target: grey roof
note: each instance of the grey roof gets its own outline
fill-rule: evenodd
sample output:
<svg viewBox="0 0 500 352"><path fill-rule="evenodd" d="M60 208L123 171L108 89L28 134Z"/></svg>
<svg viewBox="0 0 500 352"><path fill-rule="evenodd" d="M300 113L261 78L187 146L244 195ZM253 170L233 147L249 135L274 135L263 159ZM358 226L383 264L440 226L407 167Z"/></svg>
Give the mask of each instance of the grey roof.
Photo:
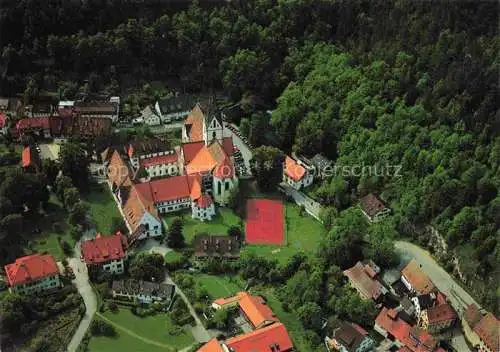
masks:
<svg viewBox="0 0 500 352"><path fill-rule="evenodd" d="M214 119L216 119L221 126L223 126L223 114L222 112L214 102L210 102L207 104L199 104L200 107L205 117L205 122L206 126L209 126L213 120Z"/></svg>
<svg viewBox="0 0 500 352"><path fill-rule="evenodd" d="M147 282L149 281L141 281L130 279L126 280L119 280L113 281L112 289L115 291L125 293L123 294L136 295L143 294L143 295L160 297L163 299L169 300L173 298L175 291L175 286L170 284Z"/></svg>
<svg viewBox="0 0 500 352"><path fill-rule="evenodd" d="M317 154L312 158L311 159L311 163L318 168L324 168L331 165L333 162L321 154Z"/></svg>
<svg viewBox="0 0 500 352"><path fill-rule="evenodd" d="M421 310L424 310L428 308L433 306L435 298L435 295L431 293L430 294L420 295L416 297L417 299Z"/></svg>
<svg viewBox="0 0 500 352"><path fill-rule="evenodd" d="M166 114L188 110L191 110L193 106L193 100L190 96L185 94L180 94L182 95L173 96L169 98L162 100L158 102L159 104L160 110L162 114Z"/></svg>

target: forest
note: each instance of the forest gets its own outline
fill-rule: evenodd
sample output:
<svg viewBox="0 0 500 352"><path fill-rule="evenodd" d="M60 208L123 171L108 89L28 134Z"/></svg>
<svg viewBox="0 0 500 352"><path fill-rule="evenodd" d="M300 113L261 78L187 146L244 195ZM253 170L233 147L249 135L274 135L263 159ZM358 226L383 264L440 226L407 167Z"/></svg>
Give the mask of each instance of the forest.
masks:
<svg viewBox="0 0 500 352"><path fill-rule="evenodd" d="M0 95L21 95L26 102L35 101L42 92L56 92L57 98L70 98L82 87L90 91L122 94L132 85L141 86L153 81L169 82L175 89L191 92L222 90L233 102L241 104L245 116L234 119L255 146L268 145L309 156L322 153L340 165L401 165L401 175L364 175L360 177L336 175L316 189L314 195L330 207L329 216L344 211L369 192L380 193L394 211L393 231L426 246L429 240L421 228L431 223L446 240L451 252L444 262L451 263L455 255L469 287L488 309L498 312L497 278L500 273L500 116L498 108L498 7L495 1L410 1L295 0L285 1L243 0L227 2L100 1L22 0L6 2L0 9ZM334 223L324 243L322 258L334 253L349 255L356 245L342 242L348 237ZM355 256L329 264L342 268L351 263ZM307 267L298 272L305 276L312 269Z"/></svg>

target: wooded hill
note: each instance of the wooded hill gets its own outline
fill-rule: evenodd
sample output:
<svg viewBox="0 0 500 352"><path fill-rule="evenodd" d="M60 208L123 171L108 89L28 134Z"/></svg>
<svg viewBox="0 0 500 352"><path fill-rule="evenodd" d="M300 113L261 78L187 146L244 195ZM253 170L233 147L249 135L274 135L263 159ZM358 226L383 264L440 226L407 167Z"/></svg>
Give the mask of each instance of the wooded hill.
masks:
<svg viewBox="0 0 500 352"><path fill-rule="evenodd" d="M121 1L89 1L83 2L22 0L5 3L0 10L0 42L2 47L0 91L1 95L23 93L27 101L33 100L41 90L57 91L61 98L69 97L83 84L91 91L118 91L127 76L135 77L141 84L154 80L175 79L183 89L195 91L221 88L249 114L240 123L254 144L272 144L288 152L293 149L309 156L321 151L341 165L402 165L402 177L335 177L320 188L316 195L340 211L355 203L357 197L371 191L381 193L395 210L395 225L399 232L425 244L428 240L416 231L425 224L433 223L457 254L463 271L476 292L488 308L497 310L498 301L495 291L499 265L500 185L500 116L498 112L498 4L494 1L354 1L350 0L236 1L225 3L203 2L184 8L184 3ZM264 109L274 109L272 117L254 109L255 102Z"/></svg>

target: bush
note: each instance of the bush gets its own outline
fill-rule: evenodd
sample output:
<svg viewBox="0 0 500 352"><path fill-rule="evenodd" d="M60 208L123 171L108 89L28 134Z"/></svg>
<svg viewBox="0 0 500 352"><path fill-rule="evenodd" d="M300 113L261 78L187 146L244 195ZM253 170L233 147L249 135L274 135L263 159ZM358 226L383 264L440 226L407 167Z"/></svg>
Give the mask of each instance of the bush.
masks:
<svg viewBox="0 0 500 352"><path fill-rule="evenodd" d="M63 241L60 242L60 246L64 253L64 254L69 255L73 252L73 250L68 242L67 242L63 240Z"/></svg>
<svg viewBox="0 0 500 352"><path fill-rule="evenodd" d="M102 336L113 337L117 335L115 328L112 325L105 321L100 319L94 319L91 325L91 331L93 335L98 336Z"/></svg>
<svg viewBox="0 0 500 352"><path fill-rule="evenodd" d="M108 305L109 310L112 312L117 312L118 310L118 305L114 302L109 302Z"/></svg>

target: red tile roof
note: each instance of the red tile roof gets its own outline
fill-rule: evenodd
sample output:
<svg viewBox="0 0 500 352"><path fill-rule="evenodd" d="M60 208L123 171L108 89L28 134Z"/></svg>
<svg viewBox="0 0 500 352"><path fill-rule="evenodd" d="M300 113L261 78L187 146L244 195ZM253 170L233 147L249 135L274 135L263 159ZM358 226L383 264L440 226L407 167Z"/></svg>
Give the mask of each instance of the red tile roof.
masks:
<svg viewBox="0 0 500 352"><path fill-rule="evenodd" d="M275 345L279 346L278 352L287 352L293 350L293 345L289 335L285 327L282 323L274 323L272 325L238 336L226 340L226 344L228 348L232 348L232 351L237 352L267 352L271 351L270 346Z"/></svg>
<svg viewBox="0 0 500 352"><path fill-rule="evenodd" d="M152 197L151 193L148 194L147 190L150 184L146 183L144 184L139 184L132 187L130 194L123 208L123 212L126 220L129 225L132 229L132 232L134 232L138 229L141 224L141 220L146 212L150 213L154 218L159 219L157 211L153 204ZM139 188L140 186L144 186L143 194Z"/></svg>
<svg viewBox="0 0 500 352"><path fill-rule="evenodd" d="M239 302L240 299L244 297L249 295L249 293L247 292L238 292L235 296L229 297L220 298L213 301L215 302L212 302L222 307L225 305L230 304L235 302Z"/></svg>
<svg viewBox="0 0 500 352"><path fill-rule="evenodd" d="M426 294L435 291L436 289L433 283L430 279L420 267L416 261L412 259L402 271L402 274L405 278L418 293L422 294Z"/></svg>
<svg viewBox="0 0 500 352"><path fill-rule="evenodd" d="M500 335L499 337L500 327L499 321L492 313L488 313L475 325L474 330L480 338L491 351L500 351Z"/></svg>
<svg viewBox="0 0 500 352"><path fill-rule="evenodd" d="M142 197L154 203L158 203L162 202L190 197L192 188L194 183L199 181L199 176L191 176L181 175L153 181L146 183L137 184L135 187Z"/></svg>
<svg viewBox="0 0 500 352"><path fill-rule="evenodd" d="M417 327L411 327L411 325L399 317L394 309L390 310L384 307L380 312L375 321L376 324L392 335L403 344L407 346L412 352L423 352L436 351L437 343L432 336L423 330Z"/></svg>
<svg viewBox="0 0 500 352"><path fill-rule="evenodd" d="M213 338L210 340L200 348L199 348L197 352L224 352L224 350L221 346L219 341L215 338Z"/></svg>
<svg viewBox="0 0 500 352"><path fill-rule="evenodd" d="M24 146L22 153L22 167L29 167L31 164L31 150L29 146L25 147Z"/></svg>
<svg viewBox="0 0 500 352"><path fill-rule="evenodd" d="M16 129L18 130L22 130L31 128L48 129L50 128L49 120L48 116L43 118L30 118L20 119L16 124Z"/></svg>
<svg viewBox="0 0 500 352"><path fill-rule="evenodd" d="M49 255L34 254L32 255L19 258L12 264L5 265L5 270L8 280L10 286L15 286L27 282L38 281L46 277L59 274L59 270L53 256Z"/></svg>
<svg viewBox="0 0 500 352"><path fill-rule="evenodd" d="M207 147L203 146L192 161L186 166L186 170L187 174L203 174L209 172L217 165L217 161L212 155Z"/></svg>
<svg viewBox="0 0 500 352"><path fill-rule="evenodd" d="M286 156L285 161L285 173L291 178L295 181L300 181L304 176L306 172L305 168L297 163L297 161L292 158L288 156Z"/></svg>
<svg viewBox="0 0 500 352"><path fill-rule="evenodd" d="M214 170L213 175L215 177L222 179L230 178L234 177L234 168L233 164L229 158L228 157L224 159L224 161L217 165Z"/></svg>
<svg viewBox="0 0 500 352"><path fill-rule="evenodd" d="M373 269L368 265L364 266L360 261L356 265L344 271L344 275L348 277L351 282L356 289L362 292L364 296L372 298L376 300L382 293L382 285L375 279L373 279L372 272L374 273ZM367 272L366 267L368 267L371 271Z"/></svg>
<svg viewBox="0 0 500 352"><path fill-rule="evenodd" d="M427 309L427 312L429 324L434 324L452 320L456 319L457 315L451 306L447 303L441 304Z"/></svg>
<svg viewBox="0 0 500 352"><path fill-rule="evenodd" d="M208 195L207 194L203 194L202 196L197 199L196 203L199 208L206 208L213 204L212 198Z"/></svg>
<svg viewBox="0 0 500 352"><path fill-rule="evenodd" d="M375 216L377 213L387 208L386 207L385 205L379 197L371 193L361 198L361 206L365 213L369 215L371 217Z"/></svg>
<svg viewBox="0 0 500 352"><path fill-rule="evenodd" d="M234 149L233 141L232 137L223 137L222 144L223 148L225 152L228 156L232 156L233 155Z"/></svg>
<svg viewBox="0 0 500 352"><path fill-rule="evenodd" d="M201 149L205 146L205 144L202 140L201 142L195 142L185 143L181 146L184 159L184 164L186 165L190 163L196 156Z"/></svg>
<svg viewBox="0 0 500 352"><path fill-rule="evenodd" d="M186 129L190 142L197 142L203 140L203 126L205 117L198 103L193 109L184 122Z"/></svg>
<svg viewBox="0 0 500 352"><path fill-rule="evenodd" d="M152 166L176 163L178 159L178 155L175 152L170 154L143 159L141 160L140 165L144 167L148 167Z"/></svg>
<svg viewBox="0 0 500 352"><path fill-rule="evenodd" d="M244 313L252 325L257 328L266 325L271 322L278 322L279 320L274 313L265 302L265 300L260 296L247 295L247 296L241 298L239 302L240 308Z"/></svg>
<svg viewBox="0 0 500 352"><path fill-rule="evenodd" d="M5 115L6 114L0 113L0 129L5 127L6 122L7 118Z"/></svg>
<svg viewBox="0 0 500 352"><path fill-rule="evenodd" d="M111 236L102 236L98 234L95 239L85 241L81 244L82 254L84 260L86 264L100 264L108 261L121 259L125 257L125 252L127 245L126 237L119 232Z"/></svg>

